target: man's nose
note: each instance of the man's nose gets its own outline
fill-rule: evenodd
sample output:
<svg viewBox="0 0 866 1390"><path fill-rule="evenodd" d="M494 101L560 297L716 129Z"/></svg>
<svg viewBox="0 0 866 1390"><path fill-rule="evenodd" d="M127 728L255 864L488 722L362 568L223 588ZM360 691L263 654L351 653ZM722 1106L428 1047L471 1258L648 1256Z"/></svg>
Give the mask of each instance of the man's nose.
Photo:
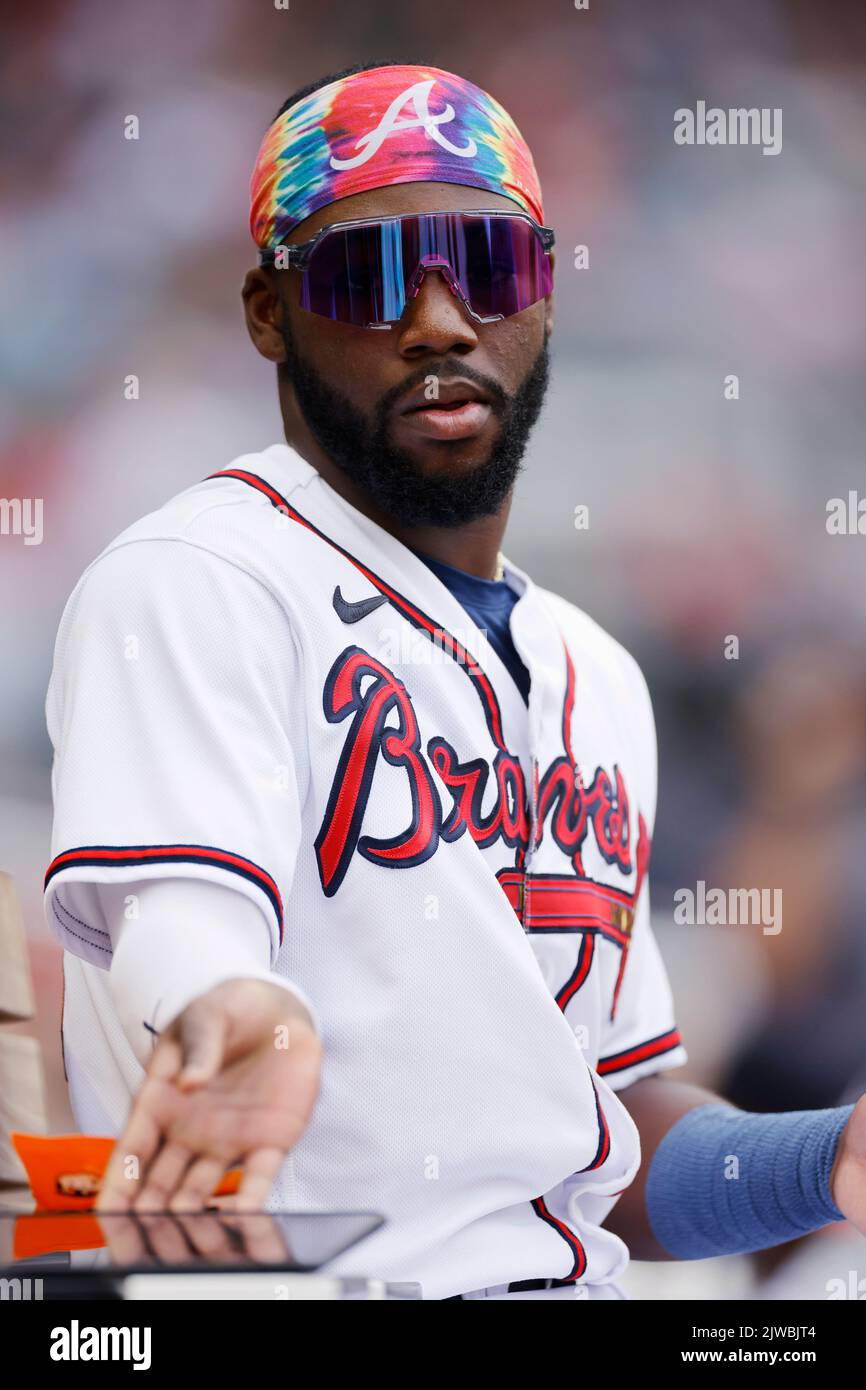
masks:
<svg viewBox="0 0 866 1390"><path fill-rule="evenodd" d="M433 268L423 274L420 288L415 298L408 300L398 327L398 348L405 355L418 356L427 351L442 353L459 348L468 351L478 343L477 327L466 311L462 301L451 290L441 270Z"/></svg>

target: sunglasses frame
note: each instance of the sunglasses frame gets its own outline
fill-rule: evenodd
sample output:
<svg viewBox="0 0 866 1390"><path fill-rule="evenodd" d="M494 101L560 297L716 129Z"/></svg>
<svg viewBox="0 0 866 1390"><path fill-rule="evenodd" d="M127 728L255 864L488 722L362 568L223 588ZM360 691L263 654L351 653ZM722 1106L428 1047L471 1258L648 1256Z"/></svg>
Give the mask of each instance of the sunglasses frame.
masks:
<svg viewBox="0 0 866 1390"><path fill-rule="evenodd" d="M296 245L281 244L277 247L259 248L259 264L273 266L277 249L288 253L287 263L280 269L294 269L306 274L313 251L322 240L334 231L357 227L378 226L401 222L409 218L436 216L492 216L527 222L540 238L544 254L548 256L555 243L554 229L538 224L528 213L501 209L472 208L443 211L396 214L391 216L345 220L326 224L309 241ZM475 312L462 292L447 261L439 258L426 262L420 262L406 286L406 303L418 296L425 273L431 270L441 270L452 293L460 299L467 313L476 321L483 324L499 321L507 316L500 314L484 317ZM390 330L399 320L368 323L365 328Z"/></svg>

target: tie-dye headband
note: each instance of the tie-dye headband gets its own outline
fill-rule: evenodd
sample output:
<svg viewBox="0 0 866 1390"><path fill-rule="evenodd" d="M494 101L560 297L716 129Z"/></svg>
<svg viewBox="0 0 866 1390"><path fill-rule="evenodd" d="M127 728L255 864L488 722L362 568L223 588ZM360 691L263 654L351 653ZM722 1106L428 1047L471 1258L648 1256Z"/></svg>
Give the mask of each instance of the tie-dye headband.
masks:
<svg viewBox="0 0 866 1390"><path fill-rule="evenodd" d="M511 117L494 98L468 80L437 68L395 64L356 73L314 91L276 119L267 132L259 152L251 182L250 229L259 248L275 246L316 209L352 194L392 184L426 180L483 188L510 197L540 224L544 222L541 189L531 153Z"/></svg>

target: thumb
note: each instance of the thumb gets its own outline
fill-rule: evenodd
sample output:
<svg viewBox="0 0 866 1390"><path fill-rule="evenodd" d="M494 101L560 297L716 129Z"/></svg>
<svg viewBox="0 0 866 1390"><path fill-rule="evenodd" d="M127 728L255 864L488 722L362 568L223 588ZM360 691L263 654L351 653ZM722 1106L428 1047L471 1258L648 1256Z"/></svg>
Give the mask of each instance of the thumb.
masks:
<svg viewBox="0 0 866 1390"><path fill-rule="evenodd" d="M227 1020L223 1010L195 1002L185 1010L177 1021L177 1034L183 1057L182 1068L176 1082L181 1089L188 1090L201 1086L212 1080L219 1072L224 1057Z"/></svg>

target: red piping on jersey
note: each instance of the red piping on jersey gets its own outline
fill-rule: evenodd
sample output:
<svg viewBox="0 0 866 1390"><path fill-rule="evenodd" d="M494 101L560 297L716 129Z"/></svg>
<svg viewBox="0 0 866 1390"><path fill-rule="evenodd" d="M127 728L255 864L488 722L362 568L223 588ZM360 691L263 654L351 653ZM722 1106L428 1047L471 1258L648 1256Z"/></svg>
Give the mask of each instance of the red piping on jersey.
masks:
<svg viewBox="0 0 866 1390"><path fill-rule="evenodd" d="M666 1053L683 1044L679 1030L675 1027L639 1045L600 1059L597 1064L595 1070L601 1076L623 1071L642 1062Z"/></svg>
<svg viewBox="0 0 866 1390"><path fill-rule="evenodd" d="M593 931L589 930L583 934L576 967L570 978L556 996L556 1001L562 1012L585 982L589 975L594 957L596 935Z"/></svg>
<svg viewBox="0 0 866 1390"><path fill-rule="evenodd" d="M85 846L72 848L55 857L46 871L44 885L46 889L52 879L66 868L78 865L116 867L183 862L210 865L236 873L256 885L266 894L277 917L280 943L283 937L283 905L276 882L264 869L244 857L211 847L197 845L123 846Z"/></svg>
<svg viewBox="0 0 866 1390"><path fill-rule="evenodd" d="M571 726L575 695L575 674L573 662L569 651L564 639L560 633L566 660L566 694L563 709L563 721L562 734L564 746L570 765L577 770L577 766L574 756L571 743Z"/></svg>
<svg viewBox="0 0 866 1390"><path fill-rule="evenodd" d="M597 1088L590 1072L590 1079L594 1094L599 1132L598 1146L593 1160L584 1168L578 1171L583 1172L593 1171L603 1165L610 1153L611 1147L611 1138L608 1123L604 1114Z"/></svg>
<svg viewBox="0 0 866 1390"><path fill-rule="evenodd" d="M481 696L490 733L496 746L503 751L508 752L503 736L501 713L497 698L489 679L476 660L456 638L389 585L342 546L308 520L263 478L245 470L227 469L208 475L208 479L233 478L247 484L264 494L276 508L327 543L347 560L418 628L435 637L437 645L442 643L456 661L465 667L470 678Z"/></svg>
<svg viewBox="0 0 866 1390"><path fill-rule="evenodd" d="M636 853L637 864L634 897L635 906L637 904L643 883L649 866L651 851L651 842L647 833L643 816L639 813L639 832ZM624 976L628 953L628 946L623 951L613 995L610 1016L611 1022L614 1017Z"/></svg>
<svg viewBox="0 0 866 1390"><path fill-rule="evenodd" d="M587 1266L587 1259L585 1249L575 1233L560 1219L556 1217L550 1212L545 1203L542 1196L532 1200L531 1204L537 1215L559 1233L571 1248L574 1258L573 1268L566 1277L558 1283L563 1284L572 1283L579 1279L585 1271Z"/></svg>

